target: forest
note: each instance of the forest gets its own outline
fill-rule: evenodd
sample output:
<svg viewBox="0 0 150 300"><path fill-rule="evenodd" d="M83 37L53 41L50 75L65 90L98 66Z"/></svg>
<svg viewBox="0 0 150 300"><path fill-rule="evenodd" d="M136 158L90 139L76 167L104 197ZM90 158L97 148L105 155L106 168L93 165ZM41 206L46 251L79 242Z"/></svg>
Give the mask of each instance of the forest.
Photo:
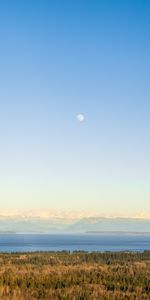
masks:
<svg viewBox="0 0 150 300"><path fill-rule="evenodd" d="M73 252L63 251L61 252L44 252L22 253L0 253L0 299L9 300L7 299L15 300L19 299L26 300L38 299L61 300L93 300L97 299L108 300L119 300L123 299L138 300L150 300L150 251L138 252L94 252L90 253L81 251Z"/></svg>

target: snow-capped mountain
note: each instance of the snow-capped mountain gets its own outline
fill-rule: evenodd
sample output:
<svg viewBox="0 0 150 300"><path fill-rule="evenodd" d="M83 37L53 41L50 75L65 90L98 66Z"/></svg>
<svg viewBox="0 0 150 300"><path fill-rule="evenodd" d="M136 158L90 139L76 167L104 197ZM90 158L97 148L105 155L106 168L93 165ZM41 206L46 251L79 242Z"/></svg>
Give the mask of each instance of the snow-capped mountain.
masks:
<svg viewBox="0 0 150 300"><path fill-rule="evenodd" d="M132 217L126 216L105 216L87 212L61 211L46 209L41 210L19 211L12 210L12 211L0 210L0 233L6 232L27 233L52 233L91 232L107 231L136 232L150 232L150 218L148 214L146 215L142 214L142 215Z"/></svg>

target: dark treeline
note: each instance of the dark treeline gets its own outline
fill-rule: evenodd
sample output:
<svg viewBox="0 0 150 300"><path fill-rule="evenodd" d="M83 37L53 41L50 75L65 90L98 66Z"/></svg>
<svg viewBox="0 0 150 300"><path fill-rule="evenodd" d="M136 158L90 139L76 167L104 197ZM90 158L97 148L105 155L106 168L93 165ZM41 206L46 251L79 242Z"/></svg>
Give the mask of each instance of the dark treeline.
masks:
<svg viewBox="0 0 150 300"><path fill-rule="evenodd" d="M91 253L83 252L75 252L71 253L66 251L61 252L12 253L10 254L4 253L0 254L0 299L45 299L56 300L54 299L74 300L78 299L83 300L101 299L108 300L134 299L144 300L150 300L150 251L144 251L143 253L123 252L107 252L103 253L95 252Z"/></svg>

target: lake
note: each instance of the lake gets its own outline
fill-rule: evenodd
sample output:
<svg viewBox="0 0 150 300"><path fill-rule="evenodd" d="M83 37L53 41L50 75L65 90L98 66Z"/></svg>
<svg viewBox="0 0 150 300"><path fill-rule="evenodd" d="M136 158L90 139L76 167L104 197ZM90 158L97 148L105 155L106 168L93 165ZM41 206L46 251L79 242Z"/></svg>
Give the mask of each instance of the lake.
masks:
<svg viewBox="0 0 150 300"><path fill-rule="evenodd" d="M150 250L150 234L121 234L99 233L97 234L0 234L0 252L18 252L41 251L60 251L64 250L73 251L77 250L92 251L139 251Z"/></svg>

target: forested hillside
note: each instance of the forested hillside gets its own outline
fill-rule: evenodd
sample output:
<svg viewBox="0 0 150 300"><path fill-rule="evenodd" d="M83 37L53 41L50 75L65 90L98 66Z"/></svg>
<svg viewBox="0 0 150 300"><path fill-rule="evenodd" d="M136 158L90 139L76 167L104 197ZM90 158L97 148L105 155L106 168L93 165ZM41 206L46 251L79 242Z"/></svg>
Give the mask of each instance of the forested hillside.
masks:
<svg viewBox="0 0 150 300"><path fill-rule="evenodd" d="M65 251L53 253L54 252L43 253L26 253L0 254L0 299L10 299L14 300L23 299L46 299L53 300L57 299L72 300L90 300L94 299L115 300L128 299L133 300L137 299L150 300L150 251L145 251L142 253L133 253L127 252L113 253L109 252L103 253L96 253L77 252L71 253Z"/></svg>

